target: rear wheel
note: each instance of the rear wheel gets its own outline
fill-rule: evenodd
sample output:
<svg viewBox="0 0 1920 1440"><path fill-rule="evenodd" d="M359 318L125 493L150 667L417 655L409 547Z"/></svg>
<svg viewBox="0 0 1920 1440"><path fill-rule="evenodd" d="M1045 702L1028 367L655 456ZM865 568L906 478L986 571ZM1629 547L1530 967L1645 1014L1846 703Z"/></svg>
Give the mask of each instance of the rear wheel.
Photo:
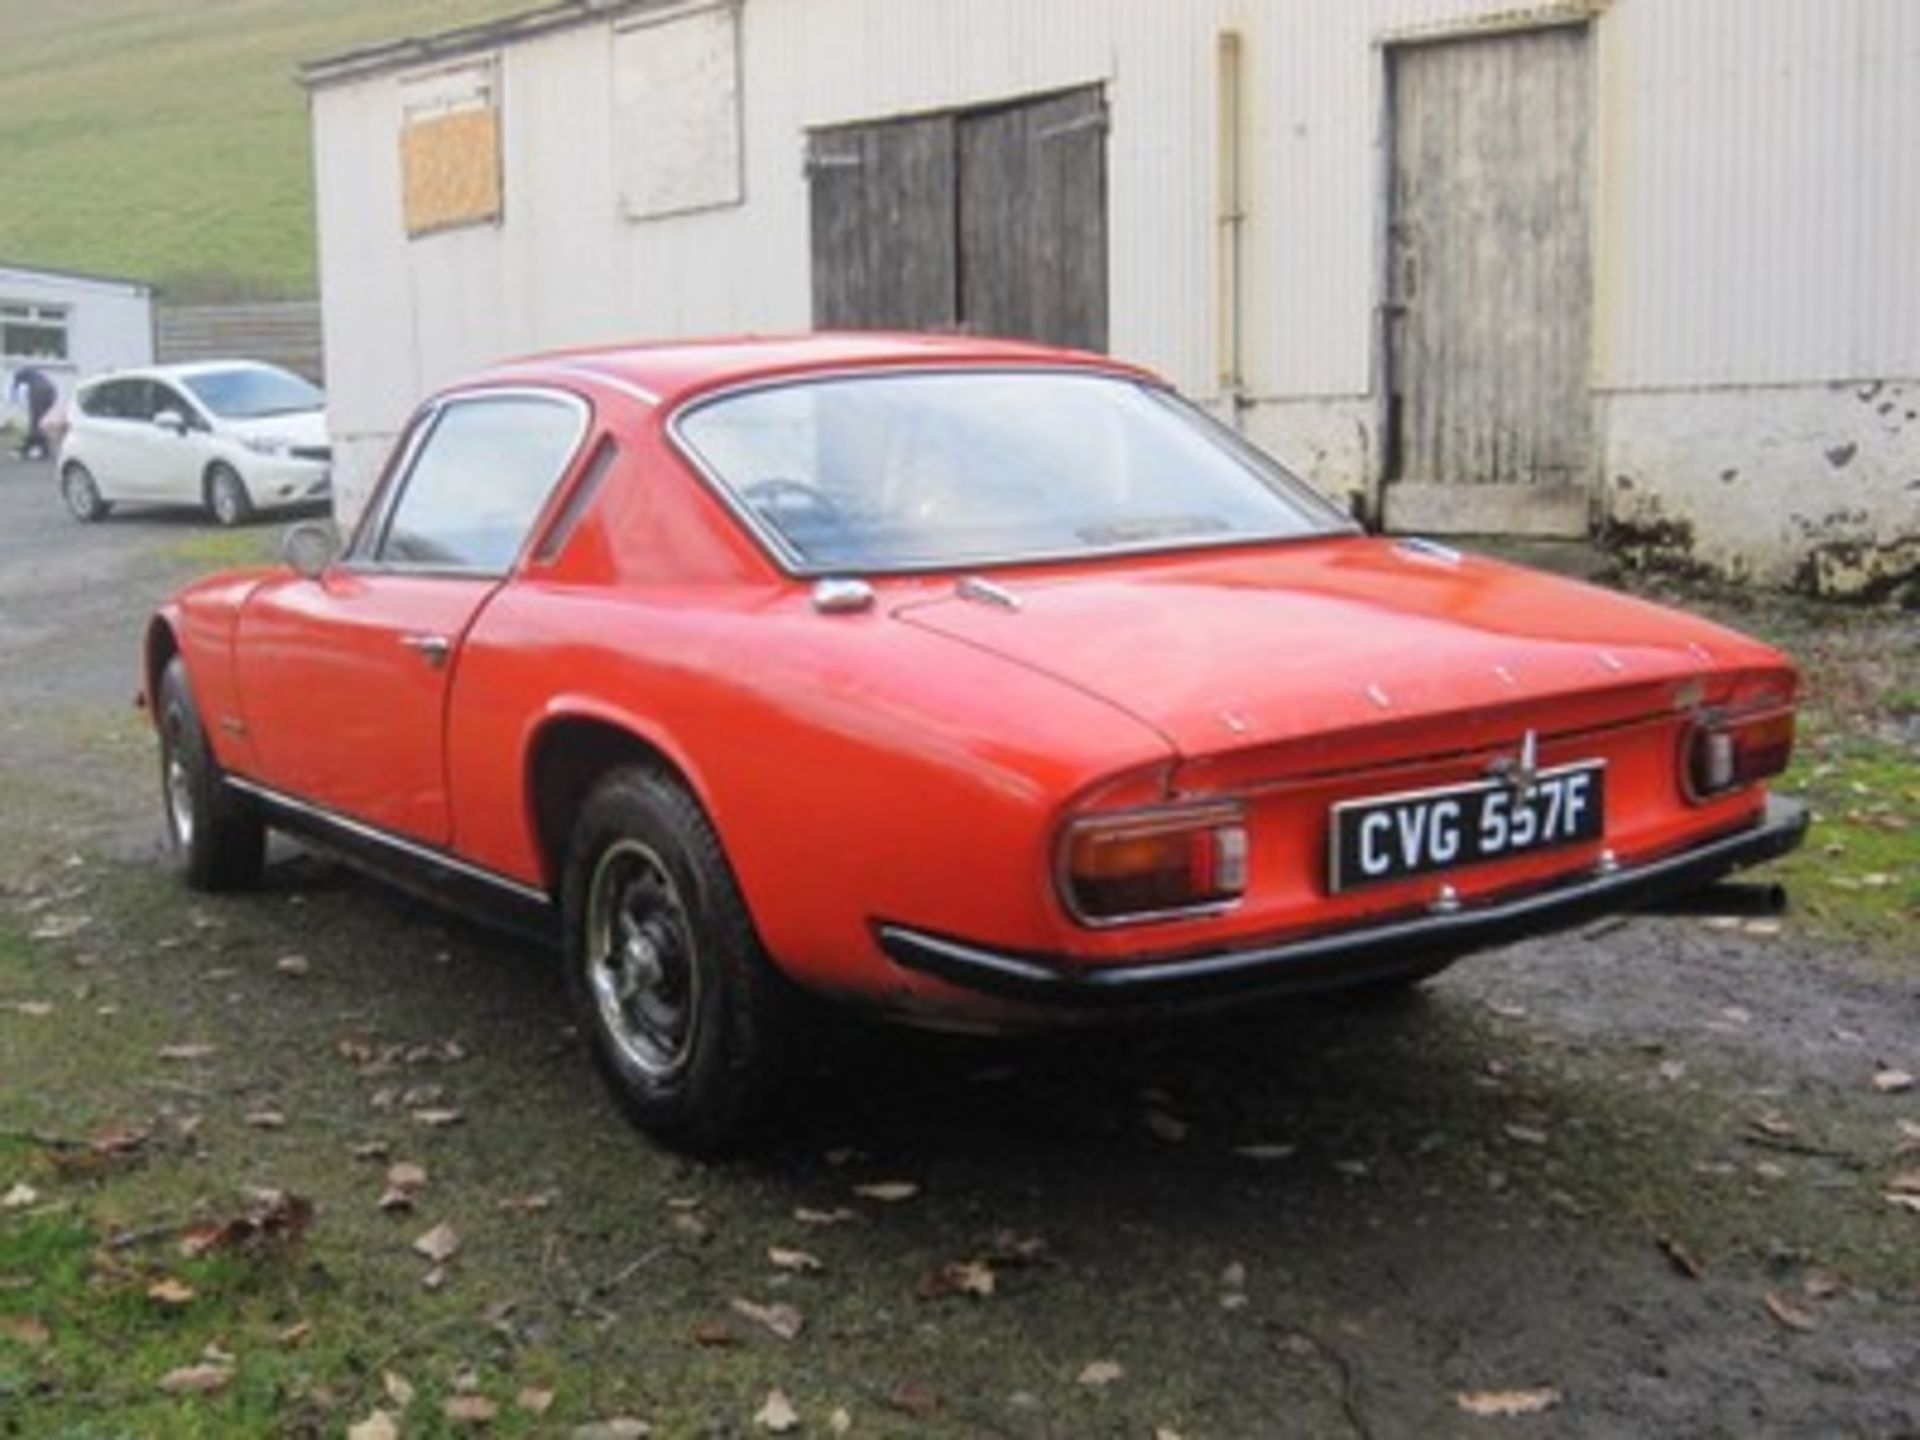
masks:
<svg viewBox="0 0 1920 1440"><path fill-rule="evenodd" d="M242 524L251 518L253 511L251 498L241 477L233 468L223 463L216 463L208 472L206 483L206 505L213 518L222 526L231 527Z"/></svg>
<svg viewBox="0 0 1920 1440"><path fill-rule="evenodd" d="M253 801L229 787L210 749L188 685L183 662L177 656L165 667L158 698L162 792L170 842L180 873L191 888L211 892L249 888L258 882L265 862L266 828Z"/></svg>
<svg viewBox="0 0 1920 1440"><path fill-rule="evenodd" d="M86 523L96 522L106 517L113 506L101 496L97 483L86 466L76 461L70 461L61 472L61 488L63 497L70 511L76 519Z"/></svg>
<svg viewBox="0 0 1920 1440"><path fill-rule="evenodd" d="M750 1127L780 1074L791 1042L792 1005L763 951L712 826L694 799L675 781L650 768L613 771L593 790L574 827L562 892L569 991L596 1063L622 1107L638 1126L668 1144L696 1153L725 1149Z"/></svg>

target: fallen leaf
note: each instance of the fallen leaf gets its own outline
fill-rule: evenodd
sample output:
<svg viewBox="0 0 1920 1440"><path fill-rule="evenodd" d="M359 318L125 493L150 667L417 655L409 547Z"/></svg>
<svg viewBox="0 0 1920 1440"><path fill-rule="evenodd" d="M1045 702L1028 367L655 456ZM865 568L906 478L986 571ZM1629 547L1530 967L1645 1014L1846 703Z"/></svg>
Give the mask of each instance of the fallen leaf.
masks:
<svg viewBox="0 0 1920 1440"><path fill-rule="evenodd" d="M283 1112L269 1109L262 1109L249 1112L243 1116L245 1125L258 1129L283 1129L287 1122Z"/></svg>
<svg viewBox="0 0 1920 1440"><path fill-rule="evenodd" d="M0 1316L0 1339L10 1340L25 1347L35 1349L43 1348L51 1341L51 1333L45 1324L35 1316Z"/></svg>
<svg viewBox="0 0 1920 1440"><path fill-rule="evenodd" d="M651 1435L651 1428L647 1423L631 1417L623 1416L576 1426L571 1433L571 1440L644 1440Z"/></svg>
<svg viewBox="0 0 1920 1440"><path fill-rule="evenodd" d="M769 1262L777 1269L793 1273L809 1274L822 1272L825 1268L824 1262L809 1252L774 1246L768 1248L767 1254Z"/></svg>
<svg viewBox="0 0 1920 1440"><path fill-rule="evenodd" d="M1745 922L1741 927L1744 934L1759 938L1769 938L1777 936L1782 932L1783 925L1780 920L1769 918L1757 918Z"/></svg>
<svg viewBox="0 0 1920 1440"><path fill-rule="evenodd" d="M1794 1122L1776 1112L1768 1112L1752 1120L1753 1129L1760 1133L1776 1138L1791 1138L1798 1135L1798 1127Z"/></svg>
<svg viewBox="0 0 1920 1440"><path fill-rule="evenodd" d="M212 1045L196 1043L192 1044L174 1044L161 1047L157 1052L158 1058L168 1061L183 1062L195 1061L207 1058L215 1053L215 1049Z"/></svg>
<svg viewBox="0 0 1920 1440"><path fill-rule="evenodd" d="M1768 1291L1763 1298L1765 1307L1775 1320L1784 1327L1799 1332L1810 1332L1818 1326L1815 1317L1808 1312L1794 1305L1776 1292Z"/></svg>
<svg viewBox="0 0 1920 1440"><path fill-rule="evenodd" d="M428 1184L428 1174L424 1167L415 1162L395 1162L387 1171L385 1188L378 1202L379 1209L390 1212L411 1209L415 1198Z"/></svg>
<svg viewBox="0 0 1920 1440"><path fill-rule="evenodd" d="M306 976L310 971L310 963L304 955L290 954L277 959L273 968L282 975L296 978Z"/></svg>
<svg viewBox="0 0 1920 1440"><path fill-rule="evenodd" d="M852 1416L844 1407L836 1407L829 1416L828 1425L830 1432L836 1435L845 1435L851 1432L852 1426Z"/></svg>
<svg viewBox="0 0 1920 1440"><path fill-rule="evenodd" d="M414 1110L411 1116L416 1123L429 1128L448 1128L462 1123L464 1116L460 1110L454 1108L438 1107L431 1107Z"/></svg>
<svg viewBox="0 0 1920 1440"><path fill-rule="evenodd" d="M196 1293L191 1286L174 1277L164 1277L150 1283L146 1292L148 1298L163 1306L173 1308L183 1307L193 1299Z"/></svg>
<svg viewBox="0 0 1920 1440"><path fill-rule="evenodd" d="M836 1226L852 1222L856 1218L854 1212L843 1207L827 1210L823 1210L800 1207L793 1212L793 1217L798 1223L819 1228Z"/></svg>
<svg viewBox="0 0 1920 1440"><path fill-rule="evenodd" d="M391 1147L386 1142L374 1141L355 1145L352 1150L353 1159L364 1161L382 1161L389 1157Z"/></svg>
<svg viewBox="0 0 1920 1440"><path fill-rule="evenodd" d="M1549 1142L1549 1135L1541 1129L1519 1124L1505 1124L1503 1130L1507 1137L1519 1143L1535 1146L1546 1146Z"/></svg>
<svg viewBox="0 0 1920 1440"><path fill-rule="evenodd" d="M414 1240L412 1247L414 1251L437 1265L442 1264L457 1254L461 1247L461 1238L457 1229L451 1222L442 1222L425 1232Z"/></svg>
<svg viewBox="0 0 1920 1440"><path fill-rule="evenodd" d="M411 1383L395 1372L387 1371L382 1374L383 1389L388 1398L403 1411L411 1405L415 1398L415 1390Z"/></svg>
<svg viewBox="0 0 1920 1440"><path fill-rule="evenodd" d="M299 1241L313 1219L313 1203L299 1196L269 1190L253 1194L253 1207L246 1213L223 1222L207 1223L190 1228L182 1235L179 1248L188 1259L225 1251L260 1253L288 1248Z"/></svg>
<svg viewBox="0 0 1920 1440"><path fill-rule="evenodd" d="M1660 1237L1656 1243L1661 1252L1677 1272L1689 1279L1699 1281L1705 1276L1705 1266L1682 1242L1670 1237Z"/></svg>
<svg viewBox="0 0 1920 1440"><path fill-rule="evenodd" d="M517 1408L523 1412L536 1417L544 1417L554 1404L555 1392L551 1389L535 1387L525 1387L519 1393L516 1400Z"/></svg>
<svg viewBox="0 0 1920 1440"><path fill-rule="evenodd" d="M759 1324L781 1339L790 1341L798 1337L804 1328L804 1317L795 1306L781 1302L764 1305L741 1298L735 1298L730 1301L732 1310Z"/></svg>
<svg viewBox="0 0 1920 1440"><path fill-rule="evenodd" d="M504 1197L497 1202L497 1208L505 1213L528 1214L538 1213L550 1210L556 1198L553 1192L539 1192L530 1194Z"/></svg>
<svg viewBox="0 0 1920 1440"><path fill-rule="evenodd" d="M420 1287L430 1293L435 1293L441 1290L447 1282L448 1276L445 1267L441 1265L434 1265L420 1277Z"/></svg>
<svg viewBox="0 0 1920 1440"><path fill-rule="evenodd" d="M940 1408L940 1396L930 1385L918 1380L906 1380L895 1385L887 1394L886 1403L892 1408L919 1420L930 1419Z"/></svg>
<svg viewBox="0 0 1920 1440"><path fill-rule="evenodd" d="M499 1405L487 1396L476 1394L450 1396L443 1404L443 1413L446 1419L456 1424L475 1425L485 1425L497 1418L499 1413Z"/></svg>
<svg viewBox="0 0 1920 1440"><path fill-rule="evenodd" d="M1915 1083L1914 1077L1908 1072L1894 1068L1886 1068L1879 1071L1873 1076L1872 1085L1875 1090L1884 1094L1902 1093L1912 1089Z"/></svg>
<svg viewBox="0 0 1920 1440"><path fill-rule="evenodd" d="M885 1203L900 1203L911 1199L918 1195L920 1186L915 1182L902 1180L891 1180L853 1186L853 1193L861 1197Z"/></svg>
<svg viewBox="0 0 1920 1440"><path fill-rule="evenodd" d="M1456 1394L1456 1404L1463 1412L1484 1417L1515 1417L1542 1413L1557 1406L1561 1400L1561 1393L1551 1386L1529 1389L1460 1392Z"/></svg>
<svg viewBox="0 0 1920 1440"><path fill-rule="evenodd" d="M1824 1271L1811 1271L1803 1278L1802 1289L1809 1298L1818 1300L1827 1299L1839 1294L1845 1289L1845 1283L1840 1277Z"/></svg>
<svg viewBox="0 0 1920 1440"><path fill-rule="evenodd" d="M1920 1214L1920 1195L1890 1193L1885 1196L1887 1203L1915 1214Z"/></svg>
<svg viewBox="0 0 1920 1440"><path fill-rule="evenodd" d="M932 1301L966 1294L975 1298L991 1298L996 1291L996 1275L991 1265L977 1260L949 1262L924 1277L916 1289L917 1298Z"/></svg>
<svg viewBox="0 0 1920 1440"><path fill-rule="evenodd" d="M216 1393L230 1384L233 1374L232 1368L222 1365L205 1363L175 1369L162 1376L157 1387L165 1393L175 1395Z"/></svg>
<svg viewBox="0 0 1920 1440"><path fill-rule="evenodd" d="M1080 1385L1096 1388L1103 1388L1116 1382L1124 1377L1124 1368L1116 1362L1109 1360L1097 1360L1088 1363L1078 1374L1077 1381Z"/></svg>
<svg viewBox="0 0 1920 1440"><path fill-rule="evenodd" d="M799 1414L783 1390L776 1388L769 1392L761 1408L754 1416L754 1423L771 1433L782 1434L790 1432L797 1428L800 1422Z"/></svg>
<svg viewBox="0 0 1920 1440"><path fill-rule="evenodd" d="M310 1321L300 1321L286 1327L275 1334L275 1341L284 1348L291 1349L305 1345L312 1336L313 1327Z"/></svg>
<svg viewBox="0 0 1920 1440"><path fill-rule="evenodd" d="M739 1344L738 1337L724 1320L710 1319L697 1323L692 1330L692 1338L697 1345L708 1348L723 1348Z"/></svg>
<svg viewBox="0 0 1920 1440"><path fill-rule="evenodd" d="M4 1195L0 1197L0 1210L13 1211L26 1209L38 1203L40 1198L39 1192L30 1185L20 1181L8 1189Z"/></svg>
<svg viewBox="0 0 1920 1440"><path fill-rule="evenodd" d="M1294 1144L1270 1143L1260 1142L1235 1147L1234 1153L1244 1159L1261 1163L1268 1163L1286 1160L1297 1153L1298 1146Z"/></svg>
<svg viewBox="0 0 1920 1440"><path fill-rule="evenodd" d="M1168 1143L1179 1143L1186 1140L1191 1128L1187 1122L1162 1110L1154 1109L1142 1113L1142 1124L1156 1138Z"/></svg>
<svg viewBox="0 0 1920 1440"><path fill-rule="evenodd" d="M347 1440L399 1440L400 1431L395 1419L384 1410L376 1409L363 1420L349 1427Z"/></svg>
<svg viewBox="0 0 1920 1440"><path fill-rule="evenodd" d="M14 1001L0 1007L26 1018L46 1018L54 1014L54 1007L50 1002L40 1001Z"/></svg>
<svg viewBox="0 0 1920 1440"><path fill-rule="evenodd" d="M1902 1172L1893 1176L1888 1182L1887 1187L1890 1191L1903 1194L1920 1195L1920 1170Z"/></svg>
<svg viewBox="0 0 1920 1440"><path fill-rule="evenodd" d="M703 1244L712 1237L710 1227L697 1215L687 1212L676 1212L669 1216L669 1226L678 1234L697 1244Z"/></svg>
<svg viewBox="0 0 1920 1440"><path fill-rule="evenodd" d="M128 1154L142 1148L151 1137L151 1129L137 1127L115 1126L97 1131L89 1141L89 1147L94 1153L109 1156Z"/></svg>

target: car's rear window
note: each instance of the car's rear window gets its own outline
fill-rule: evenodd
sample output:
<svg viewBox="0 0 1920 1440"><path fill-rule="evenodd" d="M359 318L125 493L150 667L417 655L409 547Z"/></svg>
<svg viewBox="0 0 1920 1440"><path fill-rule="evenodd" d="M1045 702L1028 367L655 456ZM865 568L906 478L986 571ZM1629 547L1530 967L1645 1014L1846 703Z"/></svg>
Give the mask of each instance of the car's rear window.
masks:
<svg viewBox="0 0 1920 1440"><path fill-rule="evenodd" d="M1326 535L1352 528L1342 513L1268 457L1167 391L1122 377L1055 370L846 375L733 392L698 405L677 419L674 432L734 505L798 574L934 569Z"/></svg>

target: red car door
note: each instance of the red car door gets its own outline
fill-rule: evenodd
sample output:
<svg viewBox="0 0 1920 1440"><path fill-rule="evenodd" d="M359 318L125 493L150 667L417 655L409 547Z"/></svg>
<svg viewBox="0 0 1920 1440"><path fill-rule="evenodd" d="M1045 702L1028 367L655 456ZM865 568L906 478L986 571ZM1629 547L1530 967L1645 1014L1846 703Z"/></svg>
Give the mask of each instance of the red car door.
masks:
<svg viewBox="0 0 1920 1440"><path fill-rule="evenodd" d="M444 400L413 426L414 452L390 475L347 555L317 579L286 575L256 589L242 613L235 656L257 781L293 798L423 844L448 848L454 841L445 754L448 706L457 702L460 644L509 571L552 489L577 451L587 425L586 407L574 397L549 392L480 392Z"/></svg>

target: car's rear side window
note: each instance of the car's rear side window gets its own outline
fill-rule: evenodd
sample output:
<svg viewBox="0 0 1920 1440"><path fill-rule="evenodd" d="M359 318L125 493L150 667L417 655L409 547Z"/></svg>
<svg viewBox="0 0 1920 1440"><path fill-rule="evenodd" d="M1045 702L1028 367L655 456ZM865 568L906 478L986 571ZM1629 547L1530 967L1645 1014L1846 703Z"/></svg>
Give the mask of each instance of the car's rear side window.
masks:
<svg viewBox="0 0 1920 1440"><path fill-rule="evenodd" d="M456 399L444 406L418 450L395 501L376 555L376 562L388 566L500 574L510 568L551 491L565 471L586 426L583 406L557 396L517 394Z"/></svg>
<svg viewBox="0 0 1920 1440"><path fill-rule="evenodd" d="M96 418L150 420L153 414L150 383L140 378L104 381L85 393L81 408L88 415Z"/></svg>

